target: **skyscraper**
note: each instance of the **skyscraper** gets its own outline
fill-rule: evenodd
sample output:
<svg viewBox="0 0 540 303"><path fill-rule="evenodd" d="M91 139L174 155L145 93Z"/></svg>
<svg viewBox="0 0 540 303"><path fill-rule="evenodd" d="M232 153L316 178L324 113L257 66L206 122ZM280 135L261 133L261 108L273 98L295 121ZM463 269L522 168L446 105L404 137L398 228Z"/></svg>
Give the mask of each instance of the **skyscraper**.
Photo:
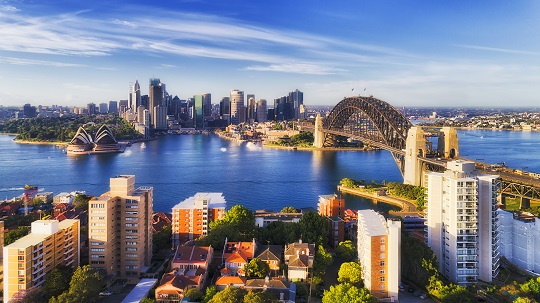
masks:
<svg viewBox="0 0 540 303"><path fill-rule="evenodd" d="M248 94L247 97L247 120L249 123L253 123L255 120L256 119L255 114L255 106L256 102L255 99L255 95L251 94Z"/></svg>
<svg viewBox="0 0 540 303"><path fill-rule="evenodd" d="M167 109L164 105L159 105L154 107L154 116L152 117L152 121L154 121L154 128L157 130L166 130L168 129L167 118Z"/></svg>
<svg viewBox="0 0 540 303"><path fill-rule="evenodd" d="M197 94L199 95L194 95L193 100L194 100L193 109L193 122L194 128L199 129L203 129L204 125L204 120L203 99L203 95Z"/></svg>
<svg viewBox="0 0 540 303"><path fill-rule="evenodd" d="M108 112L111 113L117 114L118 112L118 102L116 101L109 101L109 105L108 108L109 106Z"/></svg>
<svg viewBox="0 0 540 303"><path fill-rule="evenodd" d="M237 125L241 123L245 122L245 115L244 96L244 92L236 89L235 89L231 91L230 95L231 117L231 124Z"/></svg>
<svg viewBox="0 0 540 303"><path fill-rule="evenodd" d="M150 79L149 90L149 96L148 103L149 103L147 108L150 112L151 117L153 118L154 116L154 108L159 105L162 105L164 94L164 84L161 83L160 79L156 78L152 78ZM151 126L155 126L155 122L151 120Z"/></svg>
<svg viewBox="0 0 540 303"><path fill-rule="evenodd" d="M143 187L135 188L135 175L120 175L110 178L110 191L89 201L89 235L90 267L102 271L104 274L126 279L137 282L141 272L151 265L152 249L152 221L153 187Z"/></svg>
<svg viewBox="0 0 540 303"><path fill-rule="evenodd" d="M108 112L108 107L107 103L100 103L99 106L99 113L102 114L107 114Z"/></svg>
<svg viewBox="0 0 540 303"><path fill-rule="evenodd" d="M463 285L474 285L479 279L490 283L497 274L499 269L499 236L497 232L497 196L499 185L498 176L488 175L480 175L475 169L475 163L470 161L456 160L447 163L447 170L443 173L434 172L427 174L427 243L437 258L440 272L451 281Z"/></svg>
<svg viewBox="0 0 540 303"><path fill-rule="evenodd" d="M88 103L87 106L87 114L90 115L95 115L97 112L96 105L93 103Z"/></svg>
<svg viewBox="0 0 540 303"><path fill-rule="evenodd" d="M303 106L303 92L302 92L297 89L294 91L289 93L289 97L290 103L292 103L294 110L294 119L298 119L300 116L300 108L302 104Z"/></svg>
<svg viewBox="0 0 540 303"><path fill-rule="evenodd" d="M221 119L225 120L228 122L230 122L230 98L228 97L223 97L220 102L220 115Z"/></svg>
<svg viewBox="0 0 540 303"><path fill-rule="evenodd" d="M212 110L211 95L210 93L206 93L202 95L203 101L203 116L204 122L208 121L211 118L212 114ZM204 126L206 126L206 123L204 123Z"/></svg>
<svg viewBox="0 0 540 303"><path fill-rule="evenodd" d="M132 86L129 95L129 100L128 98L129 103L129 107L135 111L136 111L141 104L141 97L140 86L138 82L138 80L136 80L135 84Z"/></svg>
<svg viewBox="0 0 540 303"><path fill-rule="evenodd" d="M267 103L266 99L260 99L257 101L256 112L257 122L262 123L267 121L268 110L267 109Z"/></svg>

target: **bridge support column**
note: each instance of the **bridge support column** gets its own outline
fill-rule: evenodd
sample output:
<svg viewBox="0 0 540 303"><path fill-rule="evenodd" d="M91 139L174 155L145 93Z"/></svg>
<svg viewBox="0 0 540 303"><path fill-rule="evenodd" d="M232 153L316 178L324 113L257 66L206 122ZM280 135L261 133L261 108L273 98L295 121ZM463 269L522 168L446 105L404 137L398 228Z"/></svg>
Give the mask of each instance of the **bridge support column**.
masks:
<svg viewBox="0 0 540 303"><path fill-rule="evenodd" d="M501 194L500 199L501 204L504 205L505 209L506 207L506 200L507 196L503 194Z"/></svg>
<svg viewBox="0 0 540 303"><path fill-rule="evenodd" d="M403 177L405 184L420 186L423 184L423 166L421 162L418 158L426 156L426 141L424 135L424 131L419 127L414 126L409 129L407 135L405 151L406 153L404 159L405 160Z"/></svg>
<svg viewBox="0 0 540 303"><path fill-rule="evenodd" d="M324 134L322 130L323 126L322 123L322 119L320 115L321 114L317 114L315 121L314 140L314 141L313 145L318 148L323 148L324 146Z"/></svg>
<svg viewBox="0 0 540 303"><path fill-rule="evenodd" d="M440 157L452 159L459 157L458 138L456 129L451 127L444 127L441 129L441 133L438 139L438 144L437 149Z"/></svg>
<svg viewBox="0 0 540 303"><path fill-rule="evenodd" d="M522 209L526 209L530 208L530 199L525 197L521 197L520 200L520 208Z"/></svg>

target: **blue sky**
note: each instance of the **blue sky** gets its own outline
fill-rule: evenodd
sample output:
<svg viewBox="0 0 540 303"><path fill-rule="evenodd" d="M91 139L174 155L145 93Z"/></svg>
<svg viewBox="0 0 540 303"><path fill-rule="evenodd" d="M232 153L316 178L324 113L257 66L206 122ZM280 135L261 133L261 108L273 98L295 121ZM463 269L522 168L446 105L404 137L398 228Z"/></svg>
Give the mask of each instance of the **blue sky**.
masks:
<svg viewBox="0 0 540 303"><path fill-rule="evenodd" d="M403 0L353 1L225 1L170 0L155 4L149 1L82 1L78 0L50 1L0 0L0 105L50 104L82 106L90 102L97 103L127 98L130 83L139 80L143 94L148 94L148 78L156 77L166 84L169 93L184 99L199 93L211 93L214 104L233 89L255 94L256 98L271 100L295 89L303 91L306 104L332 105L353 94L369 94L398 106L538 106L540 99L540 1L464 1L407 1Z"/></svg>

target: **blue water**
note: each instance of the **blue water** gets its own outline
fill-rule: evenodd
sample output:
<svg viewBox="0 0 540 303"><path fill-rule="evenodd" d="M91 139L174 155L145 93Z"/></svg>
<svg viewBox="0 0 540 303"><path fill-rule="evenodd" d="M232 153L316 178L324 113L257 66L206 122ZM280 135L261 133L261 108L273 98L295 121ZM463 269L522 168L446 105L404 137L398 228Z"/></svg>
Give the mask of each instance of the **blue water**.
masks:
<svg viewBox="0 0 540 303"><path fill-rule="evenodd" d="M169 212L174 205L197 192L223 192L229 206L240 203L251 209L263 209L280 210L283 206L316 207L319 195L335 193L339 180L345 177L370 181L403 181L399 171L389 152L385 151L371 152L335 151L292 151L263 148L254 145L223 140L216 136L202 135L163 136L154 141L146 142L144 148L137 144L127 148L123 154L68 156L55 146L47 145L26 145L14 143L11 136L0 135L0 199L21 195L25 184L37 185L44 190L57 194L64 191L84 190L91 195L99 195L108 190L110 177L120 174L135 174L137 185L154 187L154 210ZM490 163L506 162L508 166L540 173L540 132L484 131L459 131L460 153L462 157ZM375 208L384 211L396 208L385 204L374 205L368 200L357 197L345 195L347 207L354 209Z"/></svg>

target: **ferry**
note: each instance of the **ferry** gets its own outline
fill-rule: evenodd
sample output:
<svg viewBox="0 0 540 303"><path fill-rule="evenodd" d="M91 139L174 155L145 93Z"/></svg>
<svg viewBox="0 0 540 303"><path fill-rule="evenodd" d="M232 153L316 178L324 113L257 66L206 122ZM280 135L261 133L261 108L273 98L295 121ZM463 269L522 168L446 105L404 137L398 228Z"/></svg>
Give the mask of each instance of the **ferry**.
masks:
<svg viewBox="0 0 540 303"><path fill-rule="evenodd" d="M38 188L38 186L35 186L26 184L24 187L25 190L37 190Z"/></svg>

